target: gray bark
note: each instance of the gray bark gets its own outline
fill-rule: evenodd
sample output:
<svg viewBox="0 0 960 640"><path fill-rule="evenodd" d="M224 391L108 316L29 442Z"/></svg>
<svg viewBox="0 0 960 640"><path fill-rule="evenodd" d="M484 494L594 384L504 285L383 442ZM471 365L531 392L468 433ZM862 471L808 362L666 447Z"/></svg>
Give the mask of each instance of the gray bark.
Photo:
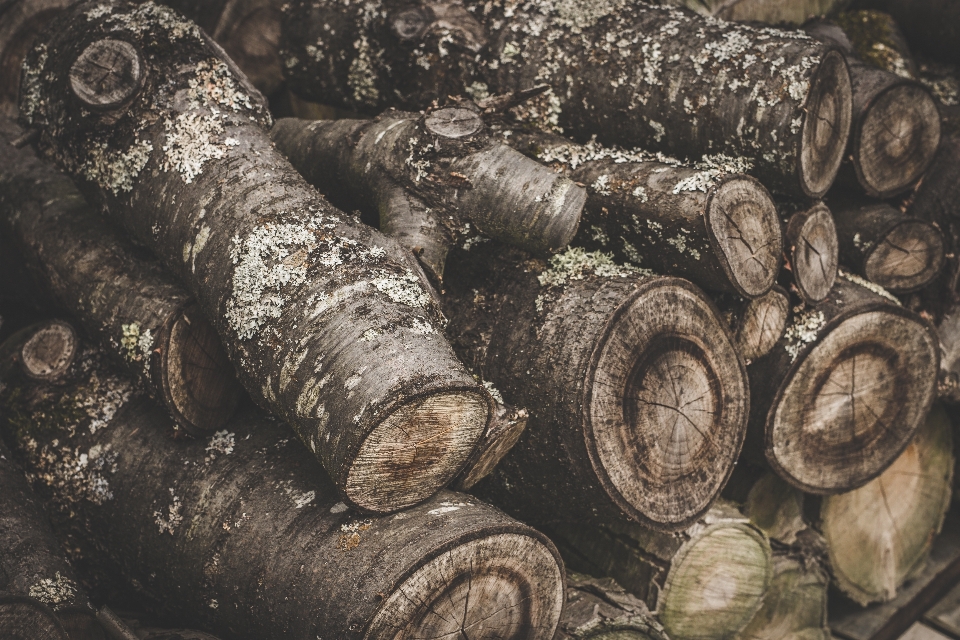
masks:
<svg viewBox="0 0 960 640"><path fill-rule="evenodd" d="M566 605L555 640L667 640L662 628L654 619L644 602L627 592L611 578L599 579L576 573L567 573Z"/></svg>

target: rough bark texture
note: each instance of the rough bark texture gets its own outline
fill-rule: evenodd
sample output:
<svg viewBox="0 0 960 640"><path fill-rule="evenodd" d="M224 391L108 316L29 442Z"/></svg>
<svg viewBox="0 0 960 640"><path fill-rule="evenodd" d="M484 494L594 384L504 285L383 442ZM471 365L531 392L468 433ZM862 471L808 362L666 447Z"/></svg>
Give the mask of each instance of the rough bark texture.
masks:
<svg viewBox="0 0 960 640"><path fill-rule="evenodd" d="M913 49L956 64L960 64L960 49L956 46L960 36L960 6L951 0L855 0L854 9L874 9L890 14L903 31Z"/></svg>
<svg viewBox="0 0 960 640"><path fill-rule="evenodd" d="M849 66L853 97L852 126L847 154L851 157L857 180L869 196L887 198L909 189L926 171L935 156L940 140L940 116L935 99L925 87L905 73L901 75L878 68L859 59L854 46L839 25L823 20L816 20L804 27L805 31L814 37L844 52Z"/></svg>
<svg viewBox="0 0 960 640"><path fill-rule="evenodd" d="M153 397L165 403L181 427L193 434L211 433L221 428L235 409L242 392L213 327L191 304L190 296L164 272L160 264L123 240L94 213L69 179L38 158L29 148L16 149L8 143L23 132L9 121L0 121L0 224L19 255L45 285L45 293L76 318L83 329L96 338L145 385Z"/></svg>
<svg viewBox="0 0 960 640"><path fill-rule="evenodd" d="M803 300L807 303L815 303L825 299L836 280L839 260L839 246L835 222L831 211L821 202L817 202L810 206L799 207L784 205L786 254L794 285Z"/></svg>
<svg viewBox="0 0 960 640"><path fill-rule="evenodd" d="M940 321L937 326L937 331L941 346L941 360L938 384L938 395L941 400L952 405L960 404L960 307L954 306Z"/></svg>
<svg viewBox="0 0 960 640"><path fill-rule="evenodd" d="M748 399L743 367L730 337L713 306L694 285L679 279L646 275L633 268L617 266L608 255L574 248L553 257L548 264L488 242L456 254L450 266L450 287L444 298L444 311L450 319L448 334L464 361L501 393L505 402L528 409L531 418L519 441L488 477L474 487L476 493L528 522L634 520L662 529L684 528L708 508L731 471L742 441Z"/></svg>
<svg viewBox="0 0 960 640"><path fill-rule="evenodd" d="M450 106L421 115L392 111L374 120L310 121L293 119L280 120L270 132L279 149L311 184L338 204L357 203L362 209L379 213L380 229L414 251L428 272L440 283L448 248L474 231L537 253L549 253L567 246L575 235L586 196L583 188L492 138L477 109Z"/></svg>
<svg viewBox="0 0 960 640"><path fill-rule="evenodd" d="M4 637L13 640L69 640L63 626L50 609L35 599L23 596L13 596L0 593L0 633Z"/></svg>
<svg viewBox="0 0 960 640"><path fill-rule="evenodd" d="M873 201L839 199L831 202L833 209L842 256L845 264L868 280L895 293L906 293L918 290L934 280L944 265L946 248L943 236L937 226L921 218L905 215L888 203Z"/></svg>
<svg viewBox="0 0 960 640"><path fill-rule="evenodd" d="M568 572L565 609L555 640L668 640L662 627L654 620L645 603L626 591L611 578L598 579L582 574Z"/></svg>
<svg viewBox="0 0 960 640"><path fill-rule="evenodd" d="M732 506L721 502L716 505L696 524L686 531L674 534L656 533L636 525L556 525L549 532L571 569L597 575L609 575L642 600L654 611L669 637L674 640L732 638L747 625L759 609L771 579L771 551L768 539Z"/></svg>
<svg viewBox="0 0 960 640"><path fill-rule="evenodd" d="M128 620L121 617L104 605L97 613L97 618L112 640L219 640L213 636L203 632L183 629L162 629L142 626L135 620Z"/></svg>
<svg viewBox="0 0 960 640"><path fill-rule="evenodd" d="M501 131L505 140L517 149L562 171L587 188L587 199L575 245L614 252L621 260L628 260L659 273L680 276L708 289L732 292L751 298L765 294L776 280L782 258L783 239L773 200L765 188L752 178L741 174L748 166L735 161L725 160L685 164L662 155L604 147L593 142L581 146L557 135L533 130Z"/></svg>
<svg viewBox="0 0 960 640"><path fill-rule="evenodd" d="M745 364L749 365L752 361L765 355L777 344L784 334L790 314L790 297L782 287L775 285L767 294L752 300L747 300L734 296L724 296L716 300L723 314L729 321L736 345Z"/></svg>
<svg viewBox="0 0 960 640"><path fill-rule="evenodd" d="M283 84L283 75L279 52L282 15L280 2L273 0L227 0L214 27L208 33L218 42L256 88L266 95L274 94Z"/></svg>
<svg viewBox="0 0 960 640"><path fill-rule="evenodd" d="M815 307L797 308L783 338L773 350L750 367L751 403L750 429L745 450L752 460L764 460L784 479L804 491L819 494L839 493L861 486L881 473L909 443L935 398L940 346L932 327L918 316L902 308L893 296L856 276L842 272L829 296Z"/></svg>
<svg viewBox="0 0 960 640"><path fill-rule="evenodd" d="M660 4L686 7L703 15L731 21L758 22L774 25L790 24L799 25L814 17L835 13L849 4L850 0L660 0Z"/></svg>
<svg viewBox="0 0 960 640"><path fill-rule="evenodd" d="M56 387L9 376L1 398L7 435L13 436L30 475L57 508L59 524L74 535L84 561L114 573L158 614L232 638L438 638L464 631L478 638L549 640L556 629L563 598L564 576L553 548L542 535L468 496L447 491L398 515L370 517L348 507L318 465L282 425L251 408L238 413L227 428L205 441L174 441L166 434L170 422L154 403L137 394L131 380L116 375L100 352L86 349L67 385ZM21 429L8 423L11 415L22 416Z"/></svg>
<svg viewBox="0 0 960 640"><path fill-rule="evenodd" d="M38 600L51 608L59 623L67 630L70 640L97 640L103 638L87 595L78 582L76 576L51 528L47 514L27 483L23 471L15 464L8 448L0 441L0 519L0 591L10 595L29 597ZM0 631L8 631L5 613L0 613ZM25 634L24 640L37 637ZM17 420L12 415L7 421ZM0 633L5 639L11 636Z"/></svg>
<svg viewBox="0 0 960 640"><path fill-rule="evenodd" d="M772 189L820 197L829 188L839 166L849 130L851 98L848 73L840 55L804 35L721 22L676 9L612 0L589 6L560 2L517 5L511 2L466 3L473 17L487 29L489 40L479 62L475 50L451 48L436 76L447 79L450 68L458 72L450 94L510 93L546 83L551 90L515 110L519 118L584 140L595 134L603 142L642 147L694 159L710 153L750 159L755 176ZM285 24L285 68L292 88L312 99L353 105L385 106L389 104L424 106L437 95L428 89L419 96L393 95L399 88L419 86L386 68L386 63L405 69L423 58L416 56L375 58L383 43L373 39L386 30L390 8L374 4L367 19L336 20L337 37L346 39L339 56L317 47L328 42L321 25L334 24L340 8L311 0L292 3Z"/></svg>
<svg viewBox="0 0 960 640"><path fill-rule="evenodd" d="M909 446L885 472L867 485L850 493L824 498L820 507L818 527L826 540L833 579L842 591L861 605L893 599L904 582L922 570L934 539L940 530L950 503L954 465L952 427L945 411L936 406Z"/></svg>
<svg viewBox="0 0 960 640"><path fill-rule="evenodd" d="M21 118L41 132L40 149L81 182L81 187L133 235L156 252L192 292L218 332L242 382L258 402L287 420L317 456L350 503L372 511L392 511L426 499L456 475L474 448L487 423L490 399L463 367L438 332L429 286L412 257L394 242L330 206L280 156L261 127L270 123L257 91L198 28L164 7L150 4L81 4L59 19L48 40L33 49L26 63ZM75 95L64 95L66 76L84 49L105 39L132 42L146 81L125 106L104 112L88 111ZM120 75L133 63L100 61Z"/></svg>

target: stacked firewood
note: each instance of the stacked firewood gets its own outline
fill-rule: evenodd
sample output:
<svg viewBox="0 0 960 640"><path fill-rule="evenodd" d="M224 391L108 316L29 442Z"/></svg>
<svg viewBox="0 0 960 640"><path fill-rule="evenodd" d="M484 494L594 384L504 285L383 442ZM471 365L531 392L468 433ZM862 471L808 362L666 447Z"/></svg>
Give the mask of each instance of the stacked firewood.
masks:
<svg viewBox="0 0 960 640"><path fill-rule="evenodd" d="M291 638L306 639L825 638L828 583L862 605L889 599L921 568L951 500L954 462L951 414L960 399L960 117L954 39L960 14L936 1L849 3L443 0L155 2L11 0L0 7L0 436L0 636L31 638Z"/></svg>

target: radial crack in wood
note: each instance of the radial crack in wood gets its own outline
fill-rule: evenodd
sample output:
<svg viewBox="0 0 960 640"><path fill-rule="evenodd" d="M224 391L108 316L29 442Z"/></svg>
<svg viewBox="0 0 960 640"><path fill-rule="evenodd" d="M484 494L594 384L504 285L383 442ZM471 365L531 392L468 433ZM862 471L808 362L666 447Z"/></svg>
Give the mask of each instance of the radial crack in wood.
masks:
<svg viewBox="0 0 960 640"><path fill-rule="evenodd" d="M787 220L786 231L786 243L789 248L789 260L797 290L806 303L815 303L824 299L836 281L839 258L839 243L835 223L831 212L821 201L813 206L796 212Z"/></svg>
<svg viewBox="0 0 960 640"><path fill-rule="evenodd" d="M114 109L130 99L139 90L143 78L140 57L135 47L124 40L104 39L93 42L86 47L70 68L69 77L71 89L74 95L88 107L95 109Z"/></svg>

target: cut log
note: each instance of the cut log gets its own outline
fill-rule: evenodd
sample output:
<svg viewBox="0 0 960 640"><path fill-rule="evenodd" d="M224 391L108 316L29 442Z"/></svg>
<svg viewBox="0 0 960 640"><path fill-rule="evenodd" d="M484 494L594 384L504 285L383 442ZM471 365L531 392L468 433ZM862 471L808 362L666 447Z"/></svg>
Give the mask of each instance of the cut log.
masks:
<svg viewBox="0 0 960 640"><path fill-rule="evenodd" d="M844 263L866 279L894 293L906 293L918 290L933 281L945 264L945 245L943 236L937 226L920 218L905 215L888 203L873 201L837 199L831 201Z"/></svg>
<svg viewBox="0 0 960 640"><path fill-rule="evenodd" d="M416 252L426 270L440 283L449 246L460 242L472 227L488 238L499 239L533 252L548 253L564 248L574 238L586 197L584 189L497 141L493 140L478 110L465 107L447 107L421 115L392 111L375 120L310 121L286 118L275 125L271 134L279 149L309 182L338 204L356 203L363 209L379 213L380 230Z"/></svg>
<svg viewBox="0 0 960 640"><path fill-rule="evenodd" d="M122 618L104 605L97 613L97 618L112 640L219 640L212 635L198 631L182 629L165 629L146 627Z"/></svg>
<svg viewBox="0 0 960 640"><path fill-rule="evenodd" d="M748 399L743 367L728 332L711 303L691 284L681 279L646 275L635 268L617 266L609 255L572 248L545 263L487 242L451 256L449 287L443 309L450 319L448 334L464 361L497 388L506 402L526 408L531 413L525 432L490 475L474 487L475 493L528 522L635 520L659 529L683 529L707 510L730 473L742 442Z"/></svg>
<svg viewBox="0 0 960 640"><path fill-rule="evenodd" d="M785 237L787 249L788 266L793 275L793 283L804 302L811 304L821 301L828 295L836 280L839 258L839 246L836 227L832 213L823 203L818 201L811 206L784 206L783 210L786 215Z"/></svg>
<svg viewBox="0 0 960 640"><path fill-rule="evenodd" d="M941 349L941 356L940 373L938 381L938 395L940 400L951 405L960 404L960 306L954 306L951 311L945 314L937 326L937 332L940 339Z"/></svg>
<svg viewBox="0 0 960 640"><path fill-rule="evenodd" d="M167 434L170 420L148 399L136 393L130 380L117 375L102 353L87 349L87 363L65 387L36 383L23 376L7 378L0 398L7 436L15 436L20 456L58 510L58 522L72 533L85 560L113 573L159 615L238 640L280 636L292 640L437 638L460 633L513 640L550 640L557 628L563 600L564 574L553 546L543 535L469 496L446 491L398 515L370 516L347 507L323 471L284 426L248 407L209 440L172 440ZM8 417L23 417L23 428L15 435Z"/></svg>
<svg viewBox="0 0 960 640"><path fill-rule="evenodd" d="M772 577L759 611L738 637L747 640L830 640L831 636L827 624L827 600L829 577L818 561L787 551L774 551L772 558Z"/></svg>
<svg viewBox="0 0 960 640"><path fill-rule="evenodd" d="M583 141L596 134L600 141L663 151L682 158L698 159L706 154L723 154L753 162L752 174L773 190L819 197L828 190L839 167L849 131L851 98L849 78L842 56L803 34L762 29L706 19L680 10L637 3L612 3L586 8L555 1L520 7L505 1L466 4L490 35L484 57L478 57L473 49L451 48L436 76L444 80L461 59L451 95L507 94L547 84L550 90L514 110L522 122L564 132ZM387 63L406 69L422 58L416 54L371 61L388 48L373 35L386 32L386 18L338 20L338 9L300 0L291 4L284 23L285 67L291 88L308 98L350 107L369 95L369 104L426 105L437 95L429 87L417 97L417 83L383 69ZM329 53L320 53L316 40L328 41L321 25L335 23L346 54L331 70ZM338 71L349 66L353 74Z"/></svg>
<svg viewBox="0 0 960 640"><path fill-rule="evenodd" d="M74 362L79 346L79 338L71 325L61 321L50 321L39 326L27 337L19 351L19 362L25 374L34 379L51 382L63 377Z"/></svg>
<svg viewBox="0 0 960 640"><path fill-rule="evenodd" d="M935 398L940 346L932 327L917 315L901 307L889 293L855 276L842 272L829 296L815 307L797 308L784 336L772 352L749 367L752 403L749 434L745 451L751 461L763 460L788 482L808 493L825 494L847 491L863 485L881 473L909 443Z"/></svg>
<svg viewBox="0 0 960 640"><path fill-rule="evenodd" d="M874 9L890 14L906 36L912 49L923 52L933 57L956 64L960 64L960 50L956 47L960 36L960 6L950 0L857 0L852 7L856 9Z"/></svg>
<svg viewBox="0 0 960 640"><path fill-rule="evenodd" d="M851 157L857 180L870 197L887 198L907 190L916 183L933 161L941 136L940 116L936 101L927 89L917 81L876 67L858 59L853 45L839 26L824 20L817 20L805 25L805 31L820 40L843 51L849 65L853 96L853 122L847 154Z"/></svg>
<svg viewBox="0 0 960 640"><path fill-rule="evenodd" d="M750 621L759 609L771 578L771 551L768 539L731 505L720 502L687 531L675 534L656 533L637 525L557 525L548 530L571 569L595 575L609 575L649 605L672 640L734 638Z"/></svg>
<svg viewBox="0 0 960 640"><path fill-rule="evenodd" d="M283 82L280 54L280 29L282 20L281 3L274 0L227 0L214 28L210 31L211 35L250 80L253 85L265 95L269 96L279 90Z"/></svg>
<svg viewBox="0 0 960 640"><path fill-rule="evenodd" d="M330 206L281 158L263 129L270 121L259 93L199 29L167 8L149 4L78 5L58 19L49 40L32 49L26 64L21 118L41 132L39 147L80 182L81 188L140 241L157 253L193 294L219 334L242 383L258 402L287 420L318 457L351 505L376 512L394 511L427 499L460 471L487 426L491 398L458 361L437 330L438 315L425 277L410 254L389 239ZM119 39L134 45L148 81L127 106L107 113L90 112L65 86L68 71L91 43Z"/></svg>
<svg viewBox="0 0 960 640"><path fill-rule="evenodd" d="M0 635L11 640L71 640L60 622L49 608L33 598L21 596L11 596L0 593Z"/></svg>
<svg viewBox="0 0 960 640"><path fill-rule="evenodd" d="M850 0L660 0L660 4L686 7L702 15L715 17L723 20L747 22L757 22L774 25L800 25L812 18L834 13L849 4Z"/></svg>
<svg viewBox="0 0 960 640"><path fill-rule="evenodd" d="M662 627L654 620L645 603L626 591L610 578L599 579L576 573L567 573L566 602L557 635L553 640L668 640Z"/></svg>
<svg viewBox="0 0 960 640"><path fill-rule="evenodd" d="M161 266L124 241L93 212L68 178L37 158L29 148L17 149L7 143L22 132L9 121L0 121L0 224L17 253L44 285L44 294L73 315L88 334L95 337L141 381L154 397L165 403L181 428L197 436L219 430L237 407L242 390L211 325L191 303L189 295L163 271Z"/></svg>
<svg viewBox="0 0 960 640"><path fill-rule="evenodd" d="M861 10L840 12L831 18L843 31L858 58L870 65L906 78L917 79L919 72L918 66L912 55L905 37L896 21L889 14L878 11Z"/></svg>
<svg viewBox="0 0 960 640"><path fill-rule="evenodd" d="M826 538L832 575L835 582L844 593L861 605L894 599L900 586L923 568L934 538L940 530L950 503L954 465L952 427L945 411L936 406L909 446L883 474L865 486L849 493L823 498L819 511L818 527Z"/></svg>
<svg viewBox="0 0 960 640"><path fill-rule="evenodd" d="M745 300L737 296L720 296L716 300L723 316L728 320L736 345L745 364L749 365L752 361L765 355L777 344L784 334L790 314L790 300L788 292L776 284L767 294L752 300Z"/></svg>
<svg viewBox="0 0 960 640"><path fill-rule="evenodd" d="M525 409L520 409L498 402L495 414L475 453L466 466L463 472L455 481L454 486L457 490L468 491L478 482L489 475L500 461L518 441L526 426L529 419L529 412Z"/></svg>
<svg viewBox="0 0 960 640"><path fill-rule="evenodd" d="M0 597L0 637L29 640L45 636L14 633L16 619L32 620L31 625L19 630L40 629L42 622L52 616L51 627L62 627L70 640L98 640L103 638L88 599L52 530L46 513L29 486L23 472L15 463L8 448L0 441L0 511L0 592L20 599L6 600ZM38 607L26 603L27 597L43 605Z"/></svg>
<svg viewBox="0 0 960 640"><path fill-rule="evenodd" d="M597 250L613 250L620 259L631 261L662 274L680 276L711 290L734 292L751 299L762 295L775 283L782 259L783 241L775 204L766 189L756 180L742 174L747 166L726 160L685 164L662 155L616 149L595 144L579 145L555 134L533 131L503 131L504 139L515 148L565 173L578 183L588 185L586 205L574 244Z"/></svg>

